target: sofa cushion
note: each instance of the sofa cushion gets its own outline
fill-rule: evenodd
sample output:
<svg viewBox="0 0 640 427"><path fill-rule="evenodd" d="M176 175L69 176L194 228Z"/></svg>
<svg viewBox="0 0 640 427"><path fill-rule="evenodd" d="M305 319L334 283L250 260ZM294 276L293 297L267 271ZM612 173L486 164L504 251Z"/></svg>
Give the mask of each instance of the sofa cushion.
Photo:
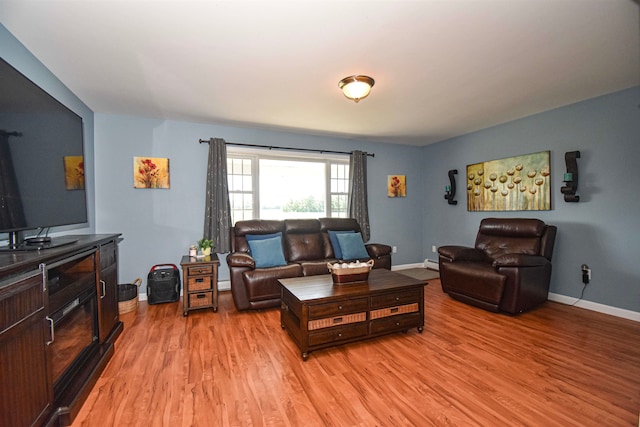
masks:
<svg viewBox="0 0 640 427"><path fill-rule="evenodd" d="M264 234L248 234L245 236L247 241L260 240L270 239L276 237L282 237L282 232L276 232L278 233Z"/></svg>
<svg viewBox="0 0 640 427"><path fill-rule="evenodd" d="M337 236L339 234L352 233L356 232L353 230L339 231L331 230L327 230L330 239L334 254L335 258L340 259L343 257L339 242Z"/></svg>
<svg viewBox="0 0 640 427"><path fill-rule="evenodd" d="M324 252L322 236L318 233L292 234L287 233L285 236L285 242L287 254L287 259L291 262L296 262L323 259Z"/></svg>
<svg viewBox="0 0 640 427"><path fill-rule="evenodd" d="M242 273L247 298L251 302L274 299L279 299L281 287L277 279L298 277L302 276L301 266L297 264L288 264L288 265L274 268L249 270Z"/></svg>
<svg viewBox="0 0 640 427"><path fill-rule="evenodd" d="M499 305L502 298L506 280L506 276L497 272L490 264L482 262L469 262L461 261L456 263L443 263L440 269L442 282L446 283L443 287L444 292L453 292L465 295L484 302L495 305Z"/></svg>
<svg viewBox="0 0 640 427"><path fill-rule="evenodd" d="M249 235L257 235L272 234L284 231L284 222L276 220L240 220L242 221L237 221L232 229L231 252L242 252L249 253L249 248L246 236Z"/></svg>
<svg viewBox="0 0 640 427"><path fill-rule="evenodd" d="M507 219L487 218L482 220L479 229L476 239L475 247L484 253L489 258L494 259L507 254L515 254L540 255L541 236L544 234L545 224L542 220L530 219L513 218Z"/></svg>
<svg viewBox="0 0 640 427"><path fill-rule="evenodd" d="M285 260L282 248L282 238L279 236L271 238L254 240L247 240L250 248L251 254L255 261L256 268L276 267L286 265L286 260Z"/></svg>
<svg viewBox="0 0 640 427"><path fill-rule="evenodd" d="M337 237L343 256L342 258L346 260L365 259L369 259L369 256L364 245L362 237L360 233L347 233L343 234L338 234Z"/></svg>
<svg viewBox="0 0 640 427"><path fill-rule="evenodd" d="M479 234L477 238L475 247L492 260L508 254L518 254L535 255L539 254L540 248L540 239L536 237L530 237L520 238L505 236L498 239L490 235Z"/></svg>
<svg viewBox="0 0 640 427"><path fill-rule="evenodd" d="M318 219L284 219L284 228L285 234L296 234L315 233L319 233L321 230L321 225Z"/></svg>
<svg viewBox="0 0 640 427"><path fill-rule="evenodd" d="M326 264L337 261L334 259L324 259L326 260L313 261L309 261L301 262L300 264L302 271L303 276L313 276L318 275L329 274L328 265Z"/></svg>
<svg viewBox="0 0 640 427"><path fill-rule="evenodd" d="M321 231L326 232L329 230L340 231L347 231L354 230L357 232L361 231L358 222L353 218L320 218Z"/></svg>

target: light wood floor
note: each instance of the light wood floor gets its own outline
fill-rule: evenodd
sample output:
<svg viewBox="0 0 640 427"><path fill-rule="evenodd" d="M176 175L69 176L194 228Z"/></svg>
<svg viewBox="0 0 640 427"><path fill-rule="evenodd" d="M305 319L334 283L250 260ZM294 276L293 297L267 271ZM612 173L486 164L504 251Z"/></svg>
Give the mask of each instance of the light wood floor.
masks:
<svg viewBox="0 0 640 427"><path fill-rule="evenodd" d="M311 353L307 362L302 361L297 347L280 326L278 310L236 312L229 292L221 292L219 313L209 310L192 312L184 319L178 303L147 306L144 302L136 313L122 315L126 328L116 344L116 352L82 408L73 426L512 426L637 426L640 404L640 323L550 302L535 311L514 317L490 313L455 301L442 293L439 281L433 279L425 289L425 329L421 335L416 330Z"/></svg>

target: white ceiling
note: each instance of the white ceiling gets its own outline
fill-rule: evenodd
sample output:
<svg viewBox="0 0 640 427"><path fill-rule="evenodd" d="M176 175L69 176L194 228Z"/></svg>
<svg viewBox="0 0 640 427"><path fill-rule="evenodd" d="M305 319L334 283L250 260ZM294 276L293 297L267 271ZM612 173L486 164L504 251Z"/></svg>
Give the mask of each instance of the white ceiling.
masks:
<svg viewBox="0 0 640 427"><path fill-rule="evenodd" d="M115 0L0 0L0 22L95 112L138 115L150 117L285 130L393 143L423 145L640 84L640 8L635 0L495 0L263 1ZM337 81L351 74L366 74L377 80L370 96L357 104L341 96Z"/></svg>

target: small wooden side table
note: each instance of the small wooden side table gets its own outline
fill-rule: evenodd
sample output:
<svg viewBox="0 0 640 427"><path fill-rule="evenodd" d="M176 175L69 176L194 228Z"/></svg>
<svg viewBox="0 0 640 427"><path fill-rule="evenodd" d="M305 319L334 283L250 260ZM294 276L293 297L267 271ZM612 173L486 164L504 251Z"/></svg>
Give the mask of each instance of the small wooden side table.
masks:
<svg viewBox="0 0 640 427"><path fill-rule="evenodd" d="M180 263L183 271L183 281L184 285L183 298L183 315L186 316L190 310L209 308L213 308L213 312L217 312L218 304L218 274L219 258L215 253L203 258L199 258L187 256L183 256Z"/></svg>

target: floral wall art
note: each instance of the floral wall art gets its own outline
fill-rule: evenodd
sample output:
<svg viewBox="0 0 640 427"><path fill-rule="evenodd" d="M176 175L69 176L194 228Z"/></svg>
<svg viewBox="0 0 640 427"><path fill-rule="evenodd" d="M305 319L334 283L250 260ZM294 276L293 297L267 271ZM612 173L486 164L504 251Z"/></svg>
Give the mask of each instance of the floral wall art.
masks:
<svg viewBox="0 0 640 427"><path fill-rule="evenodd" d="M406 177L403 175L388 175L387 193L388 197L406 197Z"/></svg>
<svg viewBox="0 0 640 427"><path fill-rule="evenodd" d="M134 188L145 188L166 189L170 188L169 159L167 158L139 157L133 157Z"/></svg>
<svg viewBox="0 0 640 427"><path fill-rule="evenodd" d="M506 211L551 210L550 194L550 151L544 151L536 153L468 165L466 178L467 204L468 211Z"/></svg>

